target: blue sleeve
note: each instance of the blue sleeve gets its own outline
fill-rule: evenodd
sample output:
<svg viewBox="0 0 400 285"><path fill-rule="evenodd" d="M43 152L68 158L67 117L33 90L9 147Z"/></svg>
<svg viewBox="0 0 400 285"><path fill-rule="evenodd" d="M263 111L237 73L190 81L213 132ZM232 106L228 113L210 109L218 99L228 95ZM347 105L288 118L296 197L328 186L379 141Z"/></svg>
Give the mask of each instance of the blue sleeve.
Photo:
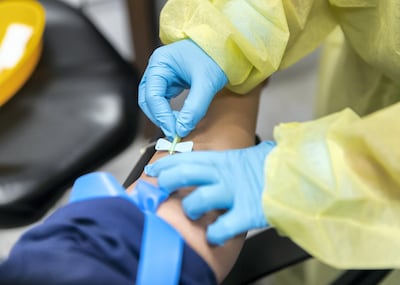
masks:
<svg viewBox="0 0 400 285"><path fill-rule="evenodd" d="M132 203L123 198L113 197L92 199L69 204L59 209L42 223L27 231L14 246L7 260L0 265L0 284L28 285L44 284L48 285L113 284L135 284L137 267L140 256L140 250L144 219L143 213ZM180 284L198 285L203 284L216 284L215 275L205 261L185 243L181 277Z"/></svg>

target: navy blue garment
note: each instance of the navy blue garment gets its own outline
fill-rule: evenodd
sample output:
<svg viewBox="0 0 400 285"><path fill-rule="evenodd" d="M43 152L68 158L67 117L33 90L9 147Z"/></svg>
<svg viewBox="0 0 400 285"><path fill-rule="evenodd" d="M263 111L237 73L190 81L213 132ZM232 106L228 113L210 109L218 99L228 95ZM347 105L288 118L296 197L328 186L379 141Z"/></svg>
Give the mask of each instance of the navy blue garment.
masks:
<svg viewBox="0 0 400 285"><path fill-rule="evenodd" d="M122 198L113 197L92 199L69 204L59 209L41 224L26 232L14 246L8 258L0 266L0 285L7 285L57 285L86 285L90 284L99 285L115 285L135 284L137 267L140 255L140 250L144 219L143 213L132 203ZM183 260L180 284L196 285L217 284L214 273L201 257L185 243L183 254Z"/></svg>

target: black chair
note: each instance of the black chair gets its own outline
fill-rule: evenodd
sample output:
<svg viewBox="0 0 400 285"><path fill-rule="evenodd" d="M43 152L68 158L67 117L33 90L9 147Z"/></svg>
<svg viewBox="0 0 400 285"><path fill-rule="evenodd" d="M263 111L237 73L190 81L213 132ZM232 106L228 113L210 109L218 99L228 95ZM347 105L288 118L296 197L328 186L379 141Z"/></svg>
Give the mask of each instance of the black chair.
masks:
<svg viewBox="0 0 400 285"><path fill-rule="evenodd" d="M295 244L290 239L281 236L273 229L268 229L247 239L237 261L229 275L221 285L233 285L250 284L274 273L278 271L306 260L313 257ZM389 274L391 270L347 270L340 276L331 283L331 285L374 285L378 284Z"/></svg>
<svg viewBox="0 0 400 285"><path fill-rule="evenodd" d="M114 156L130 144L137 133L139 125L138 118L137 93L138 76L132 65L124 60L81 11L57 0L40 0L46 11L46 25L43 41L43 51L39 64L30 79L16 95L0 109L0 229L30 224L44 215L69 187L77 176L94 169Z"/></svg>

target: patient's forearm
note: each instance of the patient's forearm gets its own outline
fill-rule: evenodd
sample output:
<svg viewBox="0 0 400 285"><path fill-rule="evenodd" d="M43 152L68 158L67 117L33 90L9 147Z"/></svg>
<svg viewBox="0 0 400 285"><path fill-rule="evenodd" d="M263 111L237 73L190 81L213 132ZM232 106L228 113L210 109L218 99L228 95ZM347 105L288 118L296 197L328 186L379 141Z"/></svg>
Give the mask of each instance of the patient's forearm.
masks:
<svg viewBox="0 0 400 285"><path fill-rule="evenodd" d="M254 145L255 139L255 131L260 89L256 89L250 94L244 96L233 94L226 90L217 95L209 109L208 113L195 130L187 137L183 141L190 140L194 142L194 151L199 150L223 150L235 148L242 148ZM182 210L181 203L182 198L189 193L192 189L183 189L170 196L170 198L160 206L157 213L177 229L182 235L188 244L201 255L214 271L219 282L223 280L233 265L242 246L245 235L239 236L229 241L223 246L217 247L207 243L205 234L207 226L213 222L221 213L217 211L210 212L198 220L194 221L187 218ZM166 152L156 152L151 161L152 162L166 155ZM140 177L157 185L156 178L148 177L143 173ZM128 188L132 190L135 184Z"/></svg>

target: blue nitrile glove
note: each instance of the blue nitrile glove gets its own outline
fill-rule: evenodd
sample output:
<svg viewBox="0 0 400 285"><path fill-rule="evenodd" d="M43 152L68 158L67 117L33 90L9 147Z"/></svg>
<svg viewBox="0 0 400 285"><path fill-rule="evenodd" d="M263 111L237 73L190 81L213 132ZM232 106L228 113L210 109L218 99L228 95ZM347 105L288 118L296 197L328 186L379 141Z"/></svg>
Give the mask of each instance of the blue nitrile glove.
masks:
<svg viewBox="0 0 400 285"><path fill-rule="evenodd" d="M220 67L198 46L190 40L182 40L156 49L150 58L149 62L139 86L139 104L143 111L149 118L154 123L161 128L166 136L171 139L176 135L183 137L187 135L195 128L197 124L205 115L212 100L216 93L222 89L227 83L227 77ZM171 98L178 96L185 89L190 89L189 93L181 110L174 114L169 102Z"/></svg>
<svg viewBox="0 0 400 285"><path fill-rule="evenodd" d="M248 230L268 226L262 207L262 195L264 183L264 162L266 157L275 146L275 142L265 141L256 146L244 149L224 151L201 151L190 153L181 153L168 156L161 159L145 168L145 173L151 176L158 176L158 184L165 192L172 192L182 187L193 186L199 186L182 201L184 212L192 219L196 219L202 216L207 211L218 209L227 209L227 212L222 215L212 224L207 228L207 238L210 243L221 245L228 239Z"/></svg>

